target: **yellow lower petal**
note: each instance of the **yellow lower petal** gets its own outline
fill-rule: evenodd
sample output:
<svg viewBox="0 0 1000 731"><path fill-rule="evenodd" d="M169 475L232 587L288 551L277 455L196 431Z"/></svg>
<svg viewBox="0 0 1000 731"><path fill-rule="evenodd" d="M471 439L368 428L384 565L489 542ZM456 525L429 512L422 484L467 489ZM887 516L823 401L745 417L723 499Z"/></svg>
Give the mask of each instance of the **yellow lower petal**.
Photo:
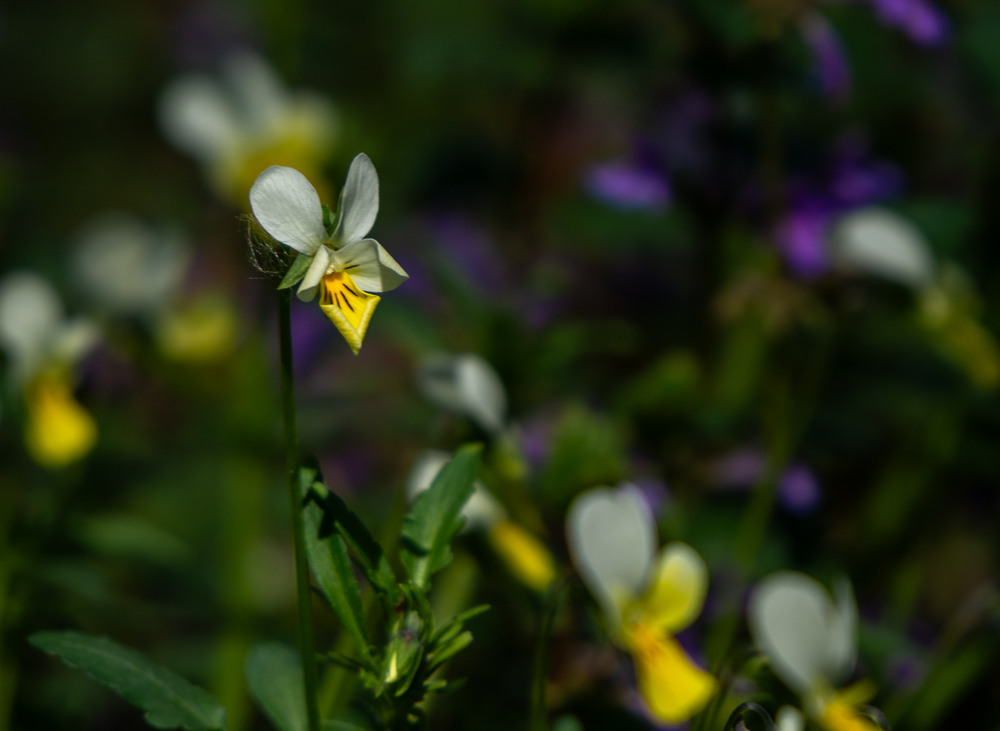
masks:
<svg viewBox="0 0 1000 731"><path fill-rule="evenodd" d="M489 530L489 539L494 549L517 579L529 587L541 592L548 587L556 575L555 564L551 554L543 543L520 527L507 520L500 520Z"/></svg>
<svg viewBox="0 0 1000 731"><path fill-rule="evenodd" d="M367 293L359 289L346 272L333 272L324 276L319 287L321 309L334 324L345 339L355 354L359 351L370 320L376 306L380 300L379 296Z"/></svg>
<svg viewBox="0 0 1000 731"><path fill-rule="evenodd" d="M665 723L679 723L691 717L705 706L716 690L717 684L714 677L693 663L676 640L668 635L660 634L638 623L626 631L628 645L635 662L640 692L653 715Z"/></svg>
<svg viewBox="0 0 1000 731"><path fill-rule="evenodd" d="M819 720L823 728L829 731L879 731L879 726L859 713L855 707L839 700L834 700L826 705Z"/></svg>
<svg viewBox="0 0 1000 731"><path fill-rule="evenodd" d="M63 467L81 458L91 450L97 438L97 427L92 417L73 397L69 384L64 378L46 376L31 385L26 394L28 417L25 433L26 447L32 458L42 466L53 468Z"/></svg>

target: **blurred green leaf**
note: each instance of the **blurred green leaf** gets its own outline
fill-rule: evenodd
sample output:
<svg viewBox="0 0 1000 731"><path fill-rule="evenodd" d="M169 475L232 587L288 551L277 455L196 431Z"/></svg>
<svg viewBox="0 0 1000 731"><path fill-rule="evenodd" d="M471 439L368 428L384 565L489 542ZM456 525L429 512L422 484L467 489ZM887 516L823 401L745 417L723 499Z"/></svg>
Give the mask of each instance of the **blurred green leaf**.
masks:
<svg viewBox="0 0 1000 731"><path fill-rule="evenodd" d="M280 731L307 731L308 725L301 661L297 652L291 648L279 643L263 643L252 648L247 657L245 669L249 690L267 716Z"/></svg>
<svg viewBox="0 0 1000 731"><path fill-rule="evenodd" d="M612 421L579 405L572 405L563 412L555 428L551 443L551 452L540 479L539 489L547 499L557 504L567 501L580 490L600 484L614 484L625 477L624 439L619 427Z"/></svg>
<svg viewBox="0 0 1000 731"><path fill-rule="evenodd" d="M481 447L477 445L464 445L440 471L429 488L418 497L413 507L404 520L402 532L402 561L414 585L419 588L426 588L431 575L449 563L451 559L449 544L452 537L462 525L461 510L473 491L473 484L479 472Z"/></svg>
<svg viewBox="0 0 1000 731"><path fill-rule="evenodd" d="M194 731L226 728L226 712L208 692L167 669L153 662L137 651L122 646L110 639L72 631L59 632L39 632L28 638L31 643L47 653L58 656L66 663L83 671L99 682L120 694L124 699L145 711L145 721L153 727L163 729L182 728Z"/></svg>
<svg viewBox="0 0 1000 731"><path fill-rule="evenodd" d="M306 550L309 564L320 590L366 658L371 659L361 600L360 588L355 578L346 545L338 534L322 534L323 511L315 502L309 501L303 506ZM304 467L300 471L300 488L305 496L312 486L316 475L316 470Z"/></svg>

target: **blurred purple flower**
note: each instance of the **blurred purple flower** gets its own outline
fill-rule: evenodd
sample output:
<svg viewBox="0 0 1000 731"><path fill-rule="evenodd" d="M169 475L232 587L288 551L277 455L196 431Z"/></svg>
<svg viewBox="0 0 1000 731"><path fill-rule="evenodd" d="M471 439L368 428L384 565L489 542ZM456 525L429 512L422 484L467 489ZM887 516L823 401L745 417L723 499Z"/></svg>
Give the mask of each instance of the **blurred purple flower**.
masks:
<svg viewBox="0 0 1000 731"><path fill-rule="evenodd" d="M595 197L609 204L620 208L642 210L660 210L666 207L671 199L670 187L665 175L645 165L641 165L627 160L617 160L593 165L587 172L584 181L585 189Z"/></svg>
<svg viewBox="0 0 1000 731"><path fill-rule="evenodd" d="M821 499L821 490L819 484L814 475L807 467L799 463L794 463L787 468L779 480L779 501L790 512L797 514L805 514L811 512L818 506Z"/></svg>
<svg viewBox="0 0 1000 731"><path fill-rule="evenodd" d="M655 478L640 478L632 482L641 492L643 497L649 506L651 513L655 516L661 515L664 511L668 510L672 502L672 497L668 487L662 480Z"/></svg>
<svg viewBox="0 0 1000 731"><path fill-rule="evenodd" d="M802 17L801 29L806 45L813 57L815 72L824 95L835 100L843 100L849 92L851 79L849 65L840 40L827 20L819 13L810 13Z"/></svg>
<svg viewBox="0 0 1000 731"><path fill-rule="evenodd" d="M918 687L925 677L927 672L926 662L923 661L913 653L907 652L899 652L890 656L887 662L887 671L892 687L904 692L914 690Z"/></svg>
<svg viewBox="0 0 1000 731"><path fill-rule="evenodd" d="M823 200L813 200L792 207L777 227L776 236L777 243L788 267L795 276L808 279L819 275L827 270L829 263L826 241L827 228L835 209Z"/></svg>
<svg viewBox="0 0 1000 731"><path fill-rule="evenodd" d="M734 451L718 460L712 467L711 478L718 485L726 489L741 490L749 488L760 479L766 466L766 460L762 451L751 446ZM783 508L794 514L806 514L818 507L821 499L821 488L811 469L798 462L789 465L780 476L778 480L778 501Z"/></svg>
<svg viewBox="0 0 1000 731"><path fill-rule="evenodd" d="M500 294L508 291L510 283L506 268L491 238L485 230L467 218L454 214L438 214L430 218L430 228L435 241L446 260L455 264L470 283L479 291L489 294Z"/></svg>
<svg viewBox="0 0 1000 731"><path fill-rule="evenodd" d="M943 13L928 0L868 0L875 10L879 18L885 25L899 29L908 35L913 42L926 46L938 46L947 41L950 34L950 23Z"/></svg>
<svg viewBox="0 0 1000 731"><path fill-rule="evenodd" d="M827 230L832 219L858 207L882 201L899 193L902 188L902 176L897 167L891 163L867 160L864 142L849 136L835 146L827 171L820 179L801 179L790 184L790 206L774 232L775 241L791 273L795 276L807 279L821 275L828 269Z"/></svg>

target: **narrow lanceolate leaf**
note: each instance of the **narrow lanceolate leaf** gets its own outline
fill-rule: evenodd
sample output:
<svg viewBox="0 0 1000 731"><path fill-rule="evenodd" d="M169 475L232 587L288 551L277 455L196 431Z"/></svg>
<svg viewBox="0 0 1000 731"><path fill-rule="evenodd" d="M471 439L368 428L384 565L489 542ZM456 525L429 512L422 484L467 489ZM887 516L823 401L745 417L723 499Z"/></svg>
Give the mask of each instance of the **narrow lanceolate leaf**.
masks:
<svg viewBox="0 0 1000 731"><path fill-rule="evenodd" d="M263 643L253 647L247 657L245 669L249 690L267 716L279 731L307 731L308 725L301 661L297 652L291 648L279 643Z"/></svg>
<svg viewBox="0 0 1000 731"><path fill-rule="evenodd" d="M278 290L290 288L299 282L305 275L314 257L298 253L282 279L278 286Z"/></svg>
<svg viewBox="0 0 1000 731"><path fill-rule="evenodd" d="M359 567L367 580L385 600L390 608L398 602L398 589L396 577L381 547L361 520L340 497L320 483L313 482L313 497L323 509L324 517L320 533L324 535L335 532L345 541Z"/></svg>
<svg viewBox="0 0 1000 731"><path fill-rule="evenodd" d="M165 729L212 730L225 728L225 709L206 691L169 670L158 665L142 654L106 638L70 631L58 632L39 632L28 638L32 644L50 654L58 656L66 663L83 671L99 682L120 694L124 699L145 711L145 721L154 728Z"/></svg>
<svg viewBox="0 0 1000 731"><path fill-rule="evenodd" d="M414 585L419 588L426 588L431 575L449 563L451 559L450 541L462 524L461 511L464 504L472 494L474 481L479 471L479 445L466 445L461 448L447 465L440 471L430 487L420 495L404 521L402 532L402 561Z"/></svg>
<svg viewBox="0 0 1000 731"><path fill-rule="evenodd" d="M320 590L336 613L345 629L351 636L366 659L370 657L370 652L361 600L360 588L354 576L348 552L343 540L335 533L324 537L321 533L323 512L315 502L309 502L303 506L306 553L310 567Z"/></svg>

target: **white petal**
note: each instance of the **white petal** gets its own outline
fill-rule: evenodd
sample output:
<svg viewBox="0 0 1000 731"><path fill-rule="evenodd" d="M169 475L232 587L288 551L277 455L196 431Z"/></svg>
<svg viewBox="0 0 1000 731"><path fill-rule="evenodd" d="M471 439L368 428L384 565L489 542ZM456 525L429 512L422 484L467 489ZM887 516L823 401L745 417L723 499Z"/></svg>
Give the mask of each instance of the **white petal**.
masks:
<svg viewBox="0 0 1000 731"><path fill-rule="evenodd" d="M791 688L805 697L832 681L837 658L833 656L832 635L841 631L838 627L839 613L826 589L808 575L794 572L778 572L764 579L756 588L751 596L748 613L750 627L758 647L767 657L775 673Z"/></svg>
<svg viewBox="0 0 1000 731"><path fill-rule="evenodd" d="M835 679L847 675L853 668L855 662L857 650L857 628L858 620L856 603L851 585L847 578L842 578L835 587L836 605L837 609L831 629L830 638L830 671Z"/></svg>
<svg viewBox="0 0 1000 731"><path fill-rule="evenodd" d="M360 153L355 157L350 166L341 196L341 206L336 234L345 244L363 239L371 229L377 216L379 205L379 186L378 177L374 166L366 154Z"/></svg>
<svg viewBox="0 0 1000 731"><path fill-rule="evenodd" d="M392 290L408 279L408 275L383 247L373 239L363 239L344 246L333 253L332 257L337 269L347 272L355 283L365 292L378 293Z"/></svg>
<svg viewBox="0 0 1000 731"><path fill-rule="evenodd" d="M325 246L320 246L316 251L314 257L301 282L297 294L298 298L303 301L310 301L314 298L319 284L329 267L330 261L330 250Z"/></svg>
<svg viewBox="0 0 1000 731"><path fill-rule="evenodd" d="M256 54L242 53L227 59L225 66L225 77L239 105L244 123L250 132L264 136L276 134L285 114L288 104L288 94L280 79L266 62Z"/></svg>
<svg viewBox="0 0 1000 731"><path fill-rule="evenodd" d="M322 206L316 191L303 174L293 168L282 166L270 166L258 176L250 191L250 202L253 213L260 225L276 240L302 253L313 255L326 236L323 221Z"/></svg>
<svg viewBox="0 0 1000 731"><path fill-rule="evenodd" d="M803 731L805 724L804 716L796 709L790 706L783 706L778 710L776 719L777 731Z"/></svg>
<svg viewBox="0 0 1000 731"><path fill-rule="evenodd" d="M849 213L841 217L834 225L831 241L834 259L840 263L914 287L922 287L928 285L934 277L934 265L929 245L920 230L905 218L887 209L871 207Z"/></svg>
<svg viewBox="0 0 1000 731"><path fill-rule="evenodd" d="M217 159L222 152L230 148L242 138L241 126L237 114L217 83L208 78L193 77L180 79L168 86L160 100L158 114L161 128L168 139L177 147L201 159Z"/></svg>
<svg viewBox="0 0 1000 731"><path fill-rule="evenodd" d="M13 362L19 377L25 377L38 366L60 326L63 315L62 307L55 289L45 280L34 274L26 272L17 272L7 276L0 285L0 346L4 347Z"/></svg>
<svg viewBox="0 0 1000 731"><path fill-rule="evenodd" d="M627 484L619 489L597 488L584 493L575 499L568 511L566 527L569 551L582 579L600 604L611 624L617 626L621 620L620 614L622 602L639 597L645 587L656 548L656 529L653 517L646 502L638 488Z"/></svg>
<svg viewBox="0 0 1000 731"><path fill-rule="evenodd" d="M488 433L497 434L503 429L506 411L506 398L503 385L495 371L484 359L474 354L430 356L421 363L418 373L418 385L424 396L441 407L468 415Z"/></svg>

